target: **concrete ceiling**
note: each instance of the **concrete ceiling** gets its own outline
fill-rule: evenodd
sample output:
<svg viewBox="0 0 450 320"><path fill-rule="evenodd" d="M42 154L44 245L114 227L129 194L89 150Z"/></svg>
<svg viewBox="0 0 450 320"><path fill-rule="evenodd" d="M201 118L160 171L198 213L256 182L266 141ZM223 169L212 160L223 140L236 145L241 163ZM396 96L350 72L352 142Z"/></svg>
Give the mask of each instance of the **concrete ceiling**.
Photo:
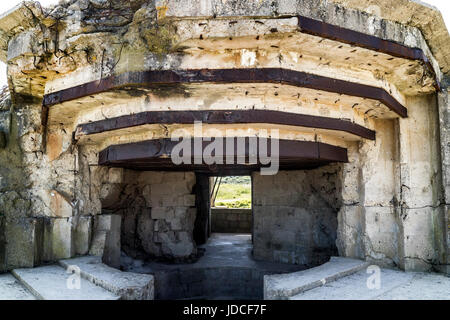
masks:
<svg viewBox="0 0 450 320"><path fill-rule="evenodd" d="M367 0L363 1L359 0L329 0L332 2L344 5L344 6L368 12L378 16L384 19L394 21L420 29L426 40L433 54L438 61L442 72L450 77L450 36L441 13L437 8L417 0Z"/></svg>

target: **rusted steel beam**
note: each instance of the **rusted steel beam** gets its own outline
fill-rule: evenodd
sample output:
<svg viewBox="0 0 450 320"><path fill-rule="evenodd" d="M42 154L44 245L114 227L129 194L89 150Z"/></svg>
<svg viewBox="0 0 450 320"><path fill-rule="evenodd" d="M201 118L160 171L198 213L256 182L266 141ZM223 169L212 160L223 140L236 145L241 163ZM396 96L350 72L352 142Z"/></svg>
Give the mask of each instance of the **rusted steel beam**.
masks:
<svg viewBox="0 0 450 320"><path fill-rule="evenodd" d="M408 47L404 45L377 37L337 26L317 20L302 16L298 16L298 21L300 32L328 39L352 45L371 50L387 54L395 57L413 60L420 60L435 77L435 87L439 92L441 89L441 85L430 61L423 51L422 49Z"/></svg>
<svg viewBox="0 0 450 320"><path fill-rule="evenodd" d="M194 171L221 174L232 172L242 174L267 166L259 162L252 164L248 163L249 157L250 142L249 138L245 138L245 164L238 163L236 155L237 153L237 138L234 138L234 151L233 149L234 160L233 164L226 163L226 155L231 155L230 151L226 149L226 143L223 143L223 164L218 164L208 165L203 160L201 164L195 164L194 158L201 158L206 147L217 138L212 138L208 141L204 138L195 138L201 146L200 150L195 150L194 145L196 142L191 143L191 160L190 164L183 164L177 165L172 162L171 156L172 150L179 142L168 139L159 139L127 144L111 146L101 151L99 155L99 165L115 167L121 167L140 170ZM309 169L314 168L334 162L348 162L347 151L345 148L338 147L318 142L286 140L278 140L279 144L279 167L284 170L303 169ZM267 155L272 156L272 150L270 140L268 140L267 149ZM259 137L256 144L259 146Z"/></svg>
<svg viewBox="0 0 450 320"><path fill-rule="evenodd" d="M349 133L370 140L375 140L375 131L369 129L349 121L326 117L308 115L268 110L200 110L196 111L150 111L87 123L77 126L75 133L75 139L85 135L89 135L138 126L152 124L192 124L197 121L207 124L240 124L263 123L314 128L341 131Z"/></svg>
<svg viewBox="0 0 450 320"><path fill-rule="evenodd" d="M277 83L353 96L377 100L383 103L390 109L402 117L407 117L407 109L382 88L355 83L297 71L278 68L239 68L237 69L203 69L181 70L157 70L138 72L129 72L109 77L45 95L43 105L47 107L86 96L98 94L102 92L129 87L147 87L151 88L163 85L170 85L196 83Z"/></svg>

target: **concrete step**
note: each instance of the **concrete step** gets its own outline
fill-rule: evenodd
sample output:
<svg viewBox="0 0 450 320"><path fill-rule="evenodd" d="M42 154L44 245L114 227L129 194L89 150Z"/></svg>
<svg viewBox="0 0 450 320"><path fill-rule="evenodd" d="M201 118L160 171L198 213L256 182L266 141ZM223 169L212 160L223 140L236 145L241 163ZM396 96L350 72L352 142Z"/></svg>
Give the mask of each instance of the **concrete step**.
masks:
<svg viewBox="0 0 450 320"><path fill-rule="evenodd" d="M92 256L84 256L84 257L62 260L58 263L64 268L75 267L79 268L81 277L111 292L125 300L154 300L154 275L125 272L115 269L103 264L100 257Z"/></svg>
<svg viewBox="0 0 450 320"><path fill-rule="evenodd" d="M35 298L15 277L8 273L6 274L0 274L0 300L35 300Z"/></svg>
<svg viewBox="0 0 450 320"><path fill-rule="evenodd" d="M450 297L450 279L442 274L430 273L406 272L398 270L380 269L378 284L369 280L369 286L367 281L372 275L363 270L322 286L301 293L290 298L292 300L396 300L400 299L405 300L448 300Z"/></svg>
<svg viewBox="0 0 450 320"><path fill-rule="evenodd" d="M74 274L67 273L65 269L57 265L40 267L27 269L16 269L12 271L13 276L32 293L37 299L44 300L118 300L120 297L80 277L79 281L80 287L72 287L76 282L71 280Z"/></svg>
<svg viewBox="0 0 450 320"><path fill-rule="evenodd" d="M361 260L339 257L331 257L330 261L320 266L302 271L292 273L271 275L264 275L264 299L271 300L288 299L303 292L322 286L328 283L357 272L366 268L370 265L369 263Z"/></svg>

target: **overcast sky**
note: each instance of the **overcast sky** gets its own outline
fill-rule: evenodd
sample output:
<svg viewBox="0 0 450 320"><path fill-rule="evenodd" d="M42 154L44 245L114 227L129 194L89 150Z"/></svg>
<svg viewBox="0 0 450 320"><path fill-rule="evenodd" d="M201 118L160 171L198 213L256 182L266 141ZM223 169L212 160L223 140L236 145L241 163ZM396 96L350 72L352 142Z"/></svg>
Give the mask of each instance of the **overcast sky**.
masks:
<svg viewBox="0 0 450 320"><path fill-rule="evenodd" d="M450 30L450 0L421 0L424 2L433 5L439 9L443 15L445 21L448 29ZM0 0L0 14L10 9L22 1L20 0L16 0L2 1ZM0 87L7 83L6 78L6 65L0 61ZM40 0L41 6L46 6L58 3L58 0Z"/></svg>

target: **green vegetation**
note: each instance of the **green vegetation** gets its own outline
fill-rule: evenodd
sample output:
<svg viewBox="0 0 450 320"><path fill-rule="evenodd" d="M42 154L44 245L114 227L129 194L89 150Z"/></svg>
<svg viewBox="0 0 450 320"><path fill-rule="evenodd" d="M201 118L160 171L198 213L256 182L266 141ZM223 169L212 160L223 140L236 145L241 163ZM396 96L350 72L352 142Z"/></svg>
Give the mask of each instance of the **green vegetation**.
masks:
<svg viewBox="0 0 450 320"><path fill-rule="evenodd" d="M225 201L216 201L216 207L236 208L241 208L245 209L247 208L251 208L251 200L247 199L243 199L245 200L241 200Z"/></svg>
<svg viewBox="0 0 450 320"><path fill-rule="evenodd" d="M215 206L224 206L228 208L251 208L251 178L247 176L232 176L222 178L222 182L220 185L219 190L216 197Z"/></svg>
<svg viewBox="0 0 450 320"><path fill-rule="evenodd" d="M249 176L225 176L227 177L222 177L222 184L236 184L251 185L251 177Z"/></svg>

